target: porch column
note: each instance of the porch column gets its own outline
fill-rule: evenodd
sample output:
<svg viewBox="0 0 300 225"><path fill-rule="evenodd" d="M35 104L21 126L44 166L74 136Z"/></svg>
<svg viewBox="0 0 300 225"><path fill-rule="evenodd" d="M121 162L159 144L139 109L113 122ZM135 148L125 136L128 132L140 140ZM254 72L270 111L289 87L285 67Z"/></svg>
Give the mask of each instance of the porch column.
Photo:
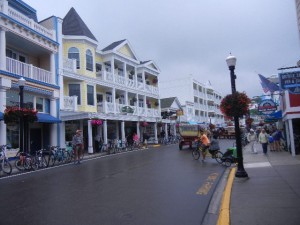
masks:
<svg viewBox="0 0 300 225"><path fill-rule="evenodd" d="M88 153L91 154L93 153L93 140L92 127L91 120L88 120Z"/></svg>
<svg viewBox="0 0 300 225"><path fill-rule="evenodd" d="M173 125L173 134L175 138L176 136L176 121Z"/></svg>
<svg viewBox="0 0 300 225"><path fill-rule="evenodd" d="M103 139L105 145L109 144L108 143L107 134L107 120L104 120L103 123L103 137L104 141Z"/></svg>
<svg viewBox="0 0 300 225"><path fill-rule="evenodd" d="M125 91L125 97L124 95L125 99L125 105L129 105L128 98L128 91Z"/></svg>
<svg viewBox="0 0 300 225"><path fill-rule="evenodd" d="M294 137L293 133L294 135L293 128L292 119L288 119L289 134L291 143L291 152L293 157L295 157L296 153L295 155L295 148Z"/></svg>
<svg viewBox="0 0 300 225"><path fill-rule="evenodd" d="M11 80L4 78L0 78L0 112L4 113L6 103L6 99L7 93L6 95L7 89L11 88ZM6 131L6 125L4 122L4 120L3 120L1 121L0 122L0 145L4 145L7 144L6 141L7 136Z"/></svg>
<svg viewBox="0 0 300 225"><path fill-rule="evenodd" d="M123 120L121 123L121 131L122 141L125 141L126 137L125 139L125 123Z"/></svg>
<svg viewBox="0 0 300 225"><path fill-rule="evenodd" d="M52 84L56 84L56 77L55 62L55 57L54 53L51 53L50 56L50 65L51 79L50 79Z"/></svg>
<svg viewBox="0 0 300 225"><path fill-rule="evenodd" d="M138 121L136 126L137 134L139 138L140 139L141 139L140 126L140 122Z"/></svg>
<svg viewBox="0 0 300 225"><path fill-rule="evenodd" d="M168 140L168 123L165 123L165 129L164 127L165 135L166 140Z"/></svg>
<svg viewBox="0 0 300 225"><path fill-rule="evenodd" d="M125 78L128 78L126 68L126 63L124 61L123 66L123 73Z"/></svg>
<svg viewBox="0 0 300 225"><path fill-rule="evenodd" d="M57 146L58 144L58 136L57 125L56 123L52 123L50 126L50 145L53 146ZM57 109L56 98L51 98L50 101L50 115L56 117L57 117L57 113L56 115Z"/></svg>
<svg viewBox="0 0 300 225"><path fill-rule="evenodd" d="M114 87L112 90L112 96L113 110L114 108L113 113L116 114L116 90Z"/></svg>
<svg viewBox="0 0 300 225"><path fill-rule="evenodd" d="M6 68L6 32L3 28L1 29L0 30L0 70L4 70L5 72ZM6 0L5 2L7 2Z"/></svg>
<svg viewBox="0 0 300 225"><path fill-rule="evenodd" d="M157 129L157 122L155 122L154 125L154 133L155 137L154 135L155 140L155 144L158 144L158 140Z"/></svg>
<svg viewBox="0 0 300 225"><path fill-rule="evenodd" d="M114 58L112 58L111 61L111 73L113 80L114 83L115 81L115 75L114 72L115 74L115 70L114 66L115 68L114 63Z"/></svg>
<svg viewBox="0 0 300 225"><path fill-rule="evenodd" d="M60 141L59 146L61 146L63 148L67 147L64 145L66 145L65 134L65 121L64 121L59 124L60 132ZM72 140L67 140L70 141Z"/></svg>

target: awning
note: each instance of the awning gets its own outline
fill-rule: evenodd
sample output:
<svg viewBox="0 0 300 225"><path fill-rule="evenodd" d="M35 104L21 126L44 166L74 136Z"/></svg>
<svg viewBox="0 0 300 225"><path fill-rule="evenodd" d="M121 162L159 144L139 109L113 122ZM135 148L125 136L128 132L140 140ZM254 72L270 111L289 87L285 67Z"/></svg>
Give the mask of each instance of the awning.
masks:
<svg viewBox="0 0 300 225"><path fill-rule="evenodd" d="M45 123L60 123L63 122L59 119L50 115L51 114L41 113L37 113L38 121L36 122Z"/></svg>
<svg viewBox="0 0 300 225"><path fill-rule="evenodd" d="M0 120L3 120L4 119L3 114L4 113L0 112Z"/></svg>
<svg viewBox="0 0 300 225"><path fill-rule="evenodd" d="M267 116L267 119L274 119L275 120L282 119L282 111L280 110L276 112L274 112L272 113Z"/></svg>

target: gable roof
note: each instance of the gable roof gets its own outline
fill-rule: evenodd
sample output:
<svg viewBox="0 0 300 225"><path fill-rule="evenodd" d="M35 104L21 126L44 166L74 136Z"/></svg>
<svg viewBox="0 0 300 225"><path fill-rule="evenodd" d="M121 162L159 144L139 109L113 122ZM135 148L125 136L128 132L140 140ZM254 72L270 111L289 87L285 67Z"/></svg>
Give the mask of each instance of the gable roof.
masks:
<svg viewBox="0 0 300 225"><path fill-rule="evenodd" d="M168 97L170 98L166 98L160 99L161 108L170 108L175 100L177 98L175 97Z"/></svg>
<svg viewBox="0 0 300 225"><path fill-rule="evenodd" d="M125 41L127 40L125 39L123 40L122 40L114 42L103 49L101 50L104 51L108 51L112 50L118 46Z"/></svg>
<svg viewBox="0 0 300 225"><path fill-rule="evenodd" d="M72 7L64 18L63 21L62 28L62 32L64 35L68 35L85 36L93 40L97 41L97 40L84 22L78 14L73 7Z"/></svg>
<svg viewBox="0 0 300 225"><path fill-rule="evenodd" d="M160 72L160 70L153 60L148 60L146 61L140 61L140 64L143 66L150 68L159 72Z"/></svg>

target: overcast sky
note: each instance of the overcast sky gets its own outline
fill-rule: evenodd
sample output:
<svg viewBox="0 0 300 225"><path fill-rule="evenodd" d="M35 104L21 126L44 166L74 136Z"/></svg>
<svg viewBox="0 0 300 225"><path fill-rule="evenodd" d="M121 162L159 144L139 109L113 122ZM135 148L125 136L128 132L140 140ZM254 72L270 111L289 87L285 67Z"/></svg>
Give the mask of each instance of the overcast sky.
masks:
<svg viewBox="0 0 300 225"><path fill-rule="evenodd" d="M237 77L236 84L238 91L245 91L249 97L255 96L263 93L258 76L258 72L267 77L278 73L278 68L283 67L295 66L300 57L299 40L295 4L295 0L175 0L91 0L53 0L49 1L31 0L23 0L36 10L39 21L53 15L63 18L73 6L97 39L101 49L115 41L126 39L130 42L134 51L141 61L152 60L157 64L161 71L160 79L164 80L187 76L191 74L200 82L205 83L209 80L215 89L225 95L231 92L229 71L225 61L230 52L237 57L236 73Z"/></svg>

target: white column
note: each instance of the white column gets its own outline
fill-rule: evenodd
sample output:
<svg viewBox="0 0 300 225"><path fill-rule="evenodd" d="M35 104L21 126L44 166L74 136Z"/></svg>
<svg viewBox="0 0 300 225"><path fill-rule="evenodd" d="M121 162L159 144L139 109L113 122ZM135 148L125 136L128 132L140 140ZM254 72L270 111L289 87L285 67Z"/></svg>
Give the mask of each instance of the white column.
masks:
<svg viewBox="0 0 300 225"><path fill-rule="evenodd" d="M173 125L173 134L175 138L176 136L176 121Z"/></svg>
<svg viewBox="0 0 300 225"><path fill-rule="evenodd" d="M126 137L125 139L125 123L123 120L121 123L121 131L122 141L125 141Z"/></svg>
<svg viewBox="0 0 300 225"><path fill-rule="evenodd" d="M0 78L0 112L4 113L5 109L7 93L7 89L10 89L11 87L11 80L9 79L4 78ZM6 141L7 136L6 131L6 125L3 120L1 121L0 122L0 145L4 145L7 144Z"/></svg>
<svg viewBox="0 0 300 225"><path fill-rule="evenodd" d="M154 135L155 139L155 144L159 143L158 142L157 129L157 122L155 122L154 125L154 133L155 137Z"/></svg>
<svg viewBox="0 0 300 225"><path fill-rule="evenodd" d="M104 120L103 123L103 135L104 141L103 139L104 143L104 144L108 144L107 133L107 120Z"/></svg>
<svg viewBox="0 0 300 225"><path fill-rule="evenodd" d="M112 90L112 101L114 109L114 115L116 112L116 90L114 87Z"/></svg>
<svg viewBox="0 0 300 225"><path fill-rule="evenodd" d="M294 156L296 155L295 152L295 148L294 137L293 133L294 135L293 128L292 119L288 119L289 129L290 138L291 144L291 150L292 156L296 157Z"/></svg>
<svg viewBox="0 0 300 225"><path fill-rule="evenodd" d="M126 68L126 63L124 61L123 65L123 69L124 77L128 78Z"/></svg>
<svg viewBox="0 0 300 225"><path fill-rule="evenodd" d="M145 94L143 98L144 102L144 108L146 112L147 106L146 96Z"/></svg>
<svg viewBox="0 0 300 225"><path fill-rule="evenodd" d="M114 60L112 57L111 62L111 71L113 78L114 83L115 81L115 73L114 75L115 71L114 64Z"/></svg>
<svg viewBox="0 0 300 225"><path fill-rule="evenodd" d="M65 133L65 123L64 121L59 124L60 130L60 143L59 145L63 148L67 147L66 146Z"/></svg>
<svg viewBox="0 0 300 225"><path fill-rule="evenodd" d="M6 31L2 29L0 29L0 70L6 70ZM5 2L7 2L6 0Z"/></svg>
<svg viewBox="0 0 300 225"><path fill-rule="evenodd" d="M58 124L54 123L50 125L50 145L53 146L57 146L58 144L58 138L57 140L58 136L57 125ZM57 117L56 114L57 109L56 104L56 98L51 98L50 101L50 115L56 117Z"/></svg>
<svg viewBox="0 0 300 225"><path fill-rule="evenodd" d="M168 141L168 125L169 124L165 123L165 129L164 127L165 133L165 137Z"/></svg>
<svg viewBox="0 0 300 225"><path fill-rule="evenodd" d="M51 78L51 82L52 84L56 84L56 77L55 62L55 57L54 53L51 53L50 56L50 66Z"/></svg>
<svg viewBox="0 0 300 225"><path fill-rule="evenodd" d="M124 95L125 99L125 105L129 105L128 98L128 91L125 91L125 97Z"/></svg>
<svg viewBox="0 0 300 225"><path fill-rule="evenodd" d="M136 128L138 137L141 139L140 127L140 123L138 120Z"/></svg>
<svg viewBox="0 0 300 225"><path fill-rule="evenodd" d="M91 120L86 121L88 122L88 153L91 154L93 153L93 146L92 144L93 140L92 127Z"/></svg>

